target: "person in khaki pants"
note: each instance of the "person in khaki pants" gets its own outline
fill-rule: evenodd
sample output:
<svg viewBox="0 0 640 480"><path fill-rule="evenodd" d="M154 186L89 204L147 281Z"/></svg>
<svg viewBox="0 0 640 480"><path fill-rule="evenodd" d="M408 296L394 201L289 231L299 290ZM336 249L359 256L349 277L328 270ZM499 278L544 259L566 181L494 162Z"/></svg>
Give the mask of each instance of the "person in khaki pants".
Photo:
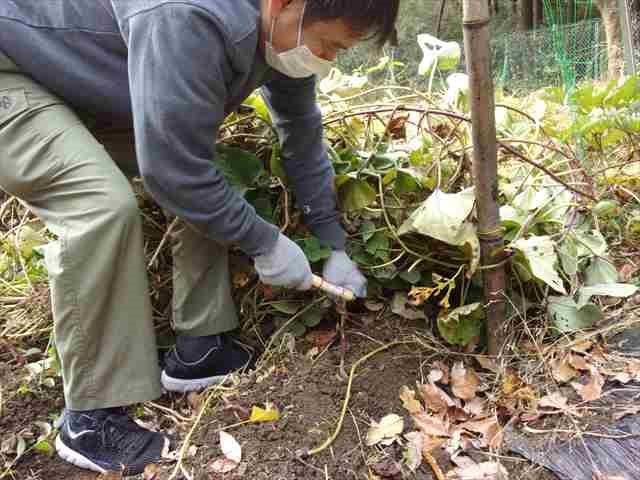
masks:
<svg viewBox="0 0 640 480"><path fill-rule="evenodd" d="M45 257L50 279L56 345L60 356L66 405L55 447L62 458L79 466L101 472L115 469L131 475L142 471L146 464L160 461L169 444L166 436L139 427L127 415L123 407L159 397L162 389L185 392L223 381L227 374L245 366L251 358L227 334L238 325L230 290L226 248L235 245L252 257L262 282L305 290L311 287L311 269L301 249L272 225L261 219L244 199L229 186L215 166L214 137L226 115L237 108L247 95L260 85L279 134L285 167L310 230L333 250L322 274L331 282L365 296L367 282L345 252L345 234L339 222L333 185L334 174L323 143L321 116L315 102L315 79L327 74L337 53L372 35L382 44L393 35L400 0L181 0L110 0L41 2L37 0L14 0L0 3L0 188L18 198L40 218L58 239L46 246ZM166 356L164 370L159 372L144 259L141 220L129 179L140 174L148 191L163 209L183 220L174 249L174 318L177 346ZM88 116L134 132L135 155L128 152L119 133L94 135L86 124Z"/></svg>

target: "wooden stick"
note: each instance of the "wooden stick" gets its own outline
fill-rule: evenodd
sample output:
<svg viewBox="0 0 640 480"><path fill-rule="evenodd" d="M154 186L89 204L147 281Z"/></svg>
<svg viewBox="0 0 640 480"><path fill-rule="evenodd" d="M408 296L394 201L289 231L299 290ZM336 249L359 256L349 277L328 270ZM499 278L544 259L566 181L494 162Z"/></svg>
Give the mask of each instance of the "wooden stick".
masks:
<svg viewBox="0 0 640 480"><path fill-rule="evenodd" d="M313 274L313 287L318 289L334 297L336 297L346 301L353 301L355 298L355 294L351 291L345 288L331 284L326 281L321 277Z"/></svg>

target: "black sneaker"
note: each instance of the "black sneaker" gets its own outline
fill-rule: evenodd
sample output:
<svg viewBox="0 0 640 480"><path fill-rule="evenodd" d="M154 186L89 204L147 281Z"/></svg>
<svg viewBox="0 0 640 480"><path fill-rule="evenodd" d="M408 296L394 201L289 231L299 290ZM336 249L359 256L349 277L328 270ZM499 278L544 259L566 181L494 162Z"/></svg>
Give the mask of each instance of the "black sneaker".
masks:
<svg viewBox="0 0 640 480"><path fill-rule="evenodd" d="M162 386L168 391L185 392L204 389L211 385L222 383L228 374L250 366L252 355L245 349L233 341L230 336L223 334L205 337L192 337L178 336L175 347L165 356L165 365L161 377Z"/></svg>
<svg viewBox="0 0 640 480"><path fill-rule="evenodd" d="M169 452L170 442L166 436L144 429L131 420L123 408L111 408L81 412L65 411L60 422L60 430L55 442L58 455L66 461L79 467L102 473L114 471L119 472L126 476L139 474L143 472L146 465L161 462L164 456Z"/></svg>

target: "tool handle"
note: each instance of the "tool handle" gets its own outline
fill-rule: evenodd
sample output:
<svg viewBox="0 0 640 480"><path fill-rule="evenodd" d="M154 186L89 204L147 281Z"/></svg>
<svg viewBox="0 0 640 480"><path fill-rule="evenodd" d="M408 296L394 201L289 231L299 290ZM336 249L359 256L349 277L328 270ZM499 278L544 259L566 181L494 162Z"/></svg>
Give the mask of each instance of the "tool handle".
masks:
<svg viewBox="0 0 640 480"><path fill-rule="evenodd" d="M330 283L326 281L321 277L313 274L313 287L323 291L330 295L344 300L348 302L355 300L355 294L351 291L347 289Z"/></svg>

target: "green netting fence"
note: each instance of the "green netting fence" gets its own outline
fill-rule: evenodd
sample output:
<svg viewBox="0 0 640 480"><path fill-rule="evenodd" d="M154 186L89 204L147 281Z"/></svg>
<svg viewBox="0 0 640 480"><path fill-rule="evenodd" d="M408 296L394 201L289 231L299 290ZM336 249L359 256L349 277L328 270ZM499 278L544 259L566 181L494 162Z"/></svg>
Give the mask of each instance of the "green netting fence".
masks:
<svg viewBox="0 0 640 480"><path fill-rule="evenodd" d="M517 32L501 36L491 40L493 69L497 85L513 92L525 92L548 86L564 86L568 71L575 78L576 82L589 79L602 79L607 73L607 54L603 28L599 19L590 19L571 24L556 25L527 32Z"/></svg>
<svg viewBox="0 0 640 480"><path fill-rule="evenodd" d="M511 93L520 94L548 86L566 86L568 77L577 82L590 79L603 79L607 72L607 53L603 27L599 19L587 19L575 23L559 24L525 32L515 32L494 36L491 41L492 55L492 66L496 85ZM340 57L339 68L348 73L357 69L364 71L378 63L382 55L388 55L404 65L389 71L379 72L370 79L375 84L389 82L409 85L418 88L427 89L428 78L419 76L417 71L422 55L414 36L406 37L400 47L395 49L387 48L382 52L372 52L365 47L357 48ZM435 86L441 85L450 72L436 75ZM464 72L464 54L456 71ZM462 45L463 39L456 39Z"/></svg>

